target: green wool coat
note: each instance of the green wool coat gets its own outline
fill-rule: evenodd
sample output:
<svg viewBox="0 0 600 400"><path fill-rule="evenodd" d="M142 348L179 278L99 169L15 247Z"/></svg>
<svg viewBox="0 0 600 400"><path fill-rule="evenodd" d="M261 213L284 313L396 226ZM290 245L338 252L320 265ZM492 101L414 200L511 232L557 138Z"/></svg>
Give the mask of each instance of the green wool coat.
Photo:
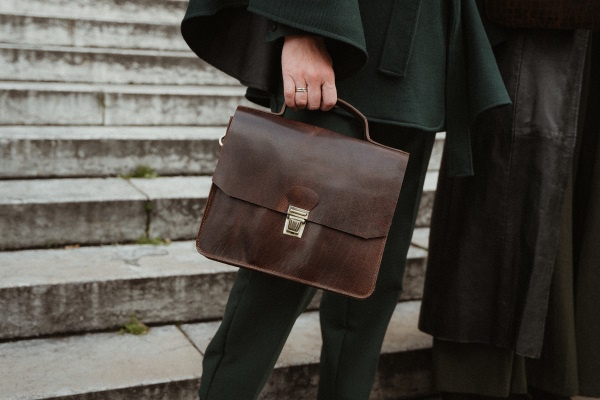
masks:
<svg viewBox="0 0 600 400"><path fill-rule="evenodd" d="M476 117L489 108L510 103L474 0L401 0L344 0L310 1L288 0L191 0L181 26L183 36L192 50L202 59L237 79L249 88L248 99L263 105L272 104L272 100L281 90L281 46L272 40L281 26L323 36L332 57L339 97L353 103L369 120L420 129L429 132L447 130L448 168L453 176L471 175L473 171L470 150L469 127Z"/></svg>

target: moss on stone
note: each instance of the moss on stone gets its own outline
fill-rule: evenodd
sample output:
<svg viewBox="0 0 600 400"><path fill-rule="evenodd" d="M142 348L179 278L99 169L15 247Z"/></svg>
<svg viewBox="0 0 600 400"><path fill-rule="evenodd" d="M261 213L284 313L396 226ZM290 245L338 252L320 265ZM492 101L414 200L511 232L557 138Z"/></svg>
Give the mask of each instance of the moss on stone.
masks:
<svg viewBox="0 0 600 400"><path fill-rule="evenodd" d="M123 335L124 334L140 335L144 335L148 333L149 329L146 325L139 321L134 312L130 316L130 322L123 325L119 331L119 334Z"/></svg>
<svg viewBox="0 0 600 400"><path fill-rule="evenodd" d="M124 179L138 178L147 179L151 179L159 177L159 174L155 171L149 166L145 165L140 165L134 169L134 171L129 174L123 174L117 175Z"/></svg>
<svg viewBox="0 0 600 400"><path fill-rule="evenodd" d="M168 238L161 238L159 237L151 238L144 236L142 236L137 239L135 243L137 244L144 245L153 245L157 246L162 245L169 245L172 241Z"/></svg>

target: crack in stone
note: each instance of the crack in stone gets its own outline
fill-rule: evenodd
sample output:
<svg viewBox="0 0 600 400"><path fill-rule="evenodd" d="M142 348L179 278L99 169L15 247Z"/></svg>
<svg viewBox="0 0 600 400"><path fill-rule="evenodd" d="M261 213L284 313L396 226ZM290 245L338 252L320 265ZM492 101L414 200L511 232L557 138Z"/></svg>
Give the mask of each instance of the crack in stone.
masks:
<svg viewBox="0 0 600 400"><path fill-rule="evenodd" d="M147 257L164 256L170 253L166 250L162 249L150 248L145 249L121 250L117 251L111 258L113 260L118 260L122 261L126 264L131 266L140 267L139 263L142 258Z"/></svg>

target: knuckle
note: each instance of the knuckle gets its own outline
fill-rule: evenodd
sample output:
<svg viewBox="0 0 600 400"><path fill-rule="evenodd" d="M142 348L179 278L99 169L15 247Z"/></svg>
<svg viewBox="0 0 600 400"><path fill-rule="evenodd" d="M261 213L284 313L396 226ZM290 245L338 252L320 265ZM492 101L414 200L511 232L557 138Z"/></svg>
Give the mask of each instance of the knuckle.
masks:
<svg viewBox="0 0 600 400"><path fill-rule="evenodd" d="M305 74L307 82L314 82L318 81L319 74L314 70L310 70Z"/></svg>
<svg viewBox="0 0 600 400"><path fill-rule="evenodd" d="M335 81L332 79L328 78L328 80L327 78L323 84L324 87L330 90L335 90L336 88Z"/></svg>
<svg viewBox="0 0 600 400"><path fill-rule="evenodd" d="M287 96L293 96L295 90L292 86L292 84L288 84L284 85L284 95Z"/></svg>

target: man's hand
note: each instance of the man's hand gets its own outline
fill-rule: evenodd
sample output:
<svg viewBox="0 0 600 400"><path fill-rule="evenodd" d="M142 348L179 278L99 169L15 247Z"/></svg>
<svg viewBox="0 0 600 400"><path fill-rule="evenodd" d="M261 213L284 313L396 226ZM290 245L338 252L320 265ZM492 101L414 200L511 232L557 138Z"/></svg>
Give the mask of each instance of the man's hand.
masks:
<svg viewBox="0 0 600 400"><path fill-rule="evenodd" d="M288 106L295 110L307 108L313 110L320 109L324 111L330 110L336 103L337 95L334 72L332 66L332 60L321 37L309 35L286 36L282 52L282 69L285 101ZM308 93L296 92L296 88L307 88Z"/></svg>

